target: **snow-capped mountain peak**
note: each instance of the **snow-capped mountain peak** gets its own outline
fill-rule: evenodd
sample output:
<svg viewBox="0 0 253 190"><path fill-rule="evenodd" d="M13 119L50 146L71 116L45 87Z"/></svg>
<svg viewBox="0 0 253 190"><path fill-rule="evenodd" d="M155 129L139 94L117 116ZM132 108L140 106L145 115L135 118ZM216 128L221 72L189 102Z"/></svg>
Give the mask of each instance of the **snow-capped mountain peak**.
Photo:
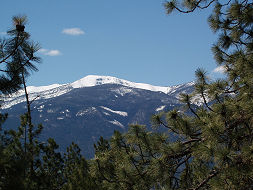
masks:
<svg viewBox="0 0 253 190"><path fill-rule="evenodd" d="M136 88L153 91L158 91L162 92L167 93L172 90L172 87L167 87L155 86L148 84L143 83L139 83L131 82L123 79L115 78L117 77L105 76L89 75L81 79L70 84L73 88L78 88L89 87L98 85L109 84L117 84L129 87Z"/></svg>
<svg viewBox="0 0 253 190"><path fill-rule="evenodd" d="M105 76L89 75L85 77L70 84L73 88L78 88L89 87L98 85L107 84L118 84L120 83L120 79L119 79L115 77Z"/></svg>
<svg viewBox="0 0 253 190"><path fill-rule="evenodd" d="M31 108L33 116L33 123L42 123L45 129L43 132L43 138L53 137L64 148L59 151L63 151L72 141L76 141L82 149L87 157L91 157L92 153L91 148L101 135L108 139L112 135L115 130L123 132L127 131L129 124L138 123L150 127L150 115L165 112L176 108L180 108L182 104L178 101L179 93L192 93L194 83L189 83L168 87L164 87L141 83L132 82L114 77L90 75L72 83L62 84L55 84L47 86L39 86L41 87L31 86L27 87L29 98L32 103ZM1 96L2 99L0 113L9 113L5 126L15 127L20 124L19 116L26 112L25 95L24 90L19 91L6 97Z"/></svg>

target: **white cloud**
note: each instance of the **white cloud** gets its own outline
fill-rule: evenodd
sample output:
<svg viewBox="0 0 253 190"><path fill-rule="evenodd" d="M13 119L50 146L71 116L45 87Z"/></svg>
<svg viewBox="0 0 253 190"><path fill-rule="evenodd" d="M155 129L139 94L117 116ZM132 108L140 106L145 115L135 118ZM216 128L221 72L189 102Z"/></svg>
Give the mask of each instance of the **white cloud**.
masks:
<svg viewBox="0 0 253 190"><path fill-rule="evenodd" d="M44 49L40 49L39 52L44 53L50 50Z"/></svg>
<svg viewBox="0 0 253 190"><path fill-rule="evenodd" d="M67 29L63 29L62 33L69 35L74 35L74 36L78 35L82 35L86 33L85 32L79 28L65 28Z"/></svg>
<svg viewBox="0 0 253 190"><path fill-rule="evenodd" d="M217 67L212 71L215 73L219 73L223 74L225 71L225 67L223 66L219 66Z"/></svg>
<svg viewBox="0 0 253 190"><path fill-rule="evenodd" d="M53 56L57 56L61 54L59 50L51 50L47 52L46 55Z"/></svg>
<svg viewBox="0 0 253 190"><path fill-rule="evenodd" d="M53 56L57 56L61 55L61 52L58 50L51 50L45 49L41 49L38 51L44 55Z"/></svg>

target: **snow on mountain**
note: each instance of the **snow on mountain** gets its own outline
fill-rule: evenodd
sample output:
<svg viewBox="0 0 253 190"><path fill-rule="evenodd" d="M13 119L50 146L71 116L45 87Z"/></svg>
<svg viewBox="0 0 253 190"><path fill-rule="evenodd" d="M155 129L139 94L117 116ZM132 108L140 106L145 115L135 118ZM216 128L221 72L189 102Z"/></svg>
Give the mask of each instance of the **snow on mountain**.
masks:
<svg viewBox="0 0 253 190"><path fill-rule="evenodd" d="M67 85L52 85L48 86L42 86L42 88L38 87L30 87L30 85L27 89L29 94L29 97L30 101L37 99L47 99L59 96L68 92L72 90L73 89L71 86ZM2 109L6 109L12 107L12 106L26 101L25 97L24 90L21 90L17 92L10 95L4 96L1 98L3 99L3 103L1 106Z"/></svg>
<svg viewBox="0 0 253 190"><path fill-rule="evenodd" d="M89 87L106 84L116 84L131 88L135 88L153 91L158 92L162 92L167 94L171 94L175 93L177 89L183 86L185 87L193 85L193 83L189 83L181 85L173 86L169 87L155 86L149 84L132 82L114 77L108 76L89 75L85 77L72 83L64 84L55 84L47 86L38 86L40 87L30 86L27 88L29 93L30 100L37 99L47 99L59 96L68 92L76 88L80 88ZM2 109L6 109L12 107L12 106L25 101L24 90L21 90L17 92L7 96L3 97L3 102ZM121 96L132 91L131 89L119 89L119 93Z"/></svg>
<svg viewBox="0 0 253 190"><path fill-rule="evenodd" d="M109 108L103 106L99 106L102 108L110 112L120 115L124 117L128 116L128 113L127 112L119 111L115 111Z"/></svg>
<svg viewBox="0 0 253 190"><path fill-rule="evenodd" d="M177 90L178 89L184 87L184 88L195 85L194 84L194 82L190 82L185 84L178 85L165 87L159 86L149 85L151 84L139 83L132 82L122 79L121 79L114 77L108 76L88 75L88 76L69 84L72 88L78 88L89 87L106 84L116 84L121 85L127 87L140 89L153 91L156 92L162 92L166 94L172 94L176 92ZM131 92L131 89L124 88L123 90L122 88L119 90L119 94L123 95ZM120 91L121 89L123 92Z"/></svg>
<svg viewBox="0 0 253 190"><path fill-rule="evenodd" d="M124 125L119 122L120 121L115 120L113 121L108 121L111 123L118 126L123 129L125 128Z"/></svg>
<svg viewBox="0 0 253 190"><path fill-rule="evenodd" d="M92 107L87 109L81 110L75 115L78 116L82 116L86 114L91 114L95 112L96 112L96 108L94 107Z"/></svg>
<svg viewBox="0 0 253 190"><path fill-rule="evenodd" d="M121 87L110 91L115 92L120 95L123 96L129 93L135 93L132 88L123 86ZM115 97L117 96L118 97L116 94Z"/></svg>
<svg viewBox="0 0 253 190"><path fill-rule="evenodd" d="M164 105L161 106L156 109L156 112L162 111L166 106Z"/></svg>
<svg viewBox="0 0 253 190"><path fill-rule="evenodd" d="M50 90L61 86L63 85L57 84L51 84L53 85L45 86L38 86L40 87L32 86L28 86L27 88L28 92L33 93L34 93Z"/></svg>
<svg viewBox="0 0 253 190"><path fill-rule="evenodd" d="M171 87L167 87L155 86L148 84L131 82L126 80L115 78L117 77L105 76L89 75L79 80L72 83L71 86L74 88L79 88L88 87L105 84L117 84L129 87L136 88L153 91L160 91L166 93L173 89Z"/></svg>

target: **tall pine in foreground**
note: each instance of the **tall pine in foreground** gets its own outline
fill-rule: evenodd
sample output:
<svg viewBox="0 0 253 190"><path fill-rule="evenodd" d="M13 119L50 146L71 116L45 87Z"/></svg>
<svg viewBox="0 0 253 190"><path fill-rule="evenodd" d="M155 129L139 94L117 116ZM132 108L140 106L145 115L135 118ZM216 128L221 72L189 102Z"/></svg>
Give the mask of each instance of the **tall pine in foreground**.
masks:
<svg viewBox="0 0 253 190"><path fill-rule="evenodd" d="M166 10L170 13L175 10L184 13L190 13L197 9L204 9L214 5L213 13L208 19L211 29L219 34L218 41L212 48L217 65L223 67L225 78L210 82L203 69L197 69L196 73L195 92L191 94L182 94L181 99L185 104L185 110L192 112L191 116L187 115L176 109L169 112L153 116L154 125L167 128L170 135L149 132L139 125L131 126L127 134L115 133L108 142L102 138L95 147L96 155L92 167L93 175L97 177L97 182L106 189L190 189L194 190L205 189L253 190L253 2L246 0L240 1L186 0L182 2L173 1L165 3ZM197 108L191 105L193 96L201 98L203 105Z"/></svg>
<svg viewBox="0 0 253 190"><path fill-rule="evenodd" d="M35 126L32 122L31 111L30 107L33 100L30 100L26 86L26 80L30 73L37 70L35 63L41 60L34 55L39 49L39 45L30 40L30 36L25 29L26 19L25 15L20 17L13 17L14 28L6 33L10 35L9 39L1 40L0 45L0 95L8 94L16 91L23 87L25 92L27 110L25 114L20 117L20 124L17 123L17 130L6 130L4 124L8 114L4 115L0 114L0 190L38 190L91 189L97 189L95 184L88 173L89 169L86 160L81 156L80 151L77 145L73 144L68 148L67 152L64 156L56 150L59 148L54 139L50 138L45 142L41 142L39 138L43 128L42 125Z"/></svg>
<svg viewBox="0 0 253 190"><path fill-rule="evenodd" d="M37 69L33 63L40 62L40 58L35 56L35 54L39 49L39 45L30 40L30 35L25 29L25 25L27 21L26 16L14 16L12 19L14 27L11 30L7 31L9 38L0 39L0 94L7 94L15 92L21 88L23 84L23 78L26 78L29 74L30 71L36 71ZM24 77L21 76L24 75Z"/></svg>

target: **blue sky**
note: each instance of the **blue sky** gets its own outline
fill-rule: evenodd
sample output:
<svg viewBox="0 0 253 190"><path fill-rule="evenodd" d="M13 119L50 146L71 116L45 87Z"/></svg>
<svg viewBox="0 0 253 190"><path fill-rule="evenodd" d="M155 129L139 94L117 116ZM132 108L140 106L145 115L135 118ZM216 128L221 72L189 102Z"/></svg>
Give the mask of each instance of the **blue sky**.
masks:
<svg viewBox="0 0 253 190"><path fill-rule="evenodd" d="M75 81L87 75L108 75L136 82L148 83L154 85L167 86L179 84L194 80L194 73L197 68L205 68L212 77L217 75L214 71L216 65L211 52L211 46L215 42L217 37L209 28L207 19L212 9L197 11L192 14L186 14L174 13L168 16L163 6L164 1L154 0L130 0L126 1L120 0L25 0L9 0L1 2L1 9L0 16L1 20L0 31L0 37L6 37L3 33L11 27L11 22L12 16L25 14L28 18L29 22L26 29L31 35L31 39L40 43L42 49L37 55L43 59L42 63L38 65L39 71L33 74L28 80L28 84L36 86L58 83L62 84Z"/></svg>

